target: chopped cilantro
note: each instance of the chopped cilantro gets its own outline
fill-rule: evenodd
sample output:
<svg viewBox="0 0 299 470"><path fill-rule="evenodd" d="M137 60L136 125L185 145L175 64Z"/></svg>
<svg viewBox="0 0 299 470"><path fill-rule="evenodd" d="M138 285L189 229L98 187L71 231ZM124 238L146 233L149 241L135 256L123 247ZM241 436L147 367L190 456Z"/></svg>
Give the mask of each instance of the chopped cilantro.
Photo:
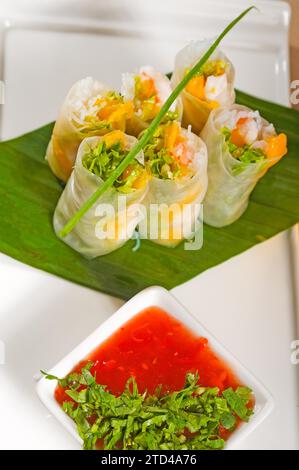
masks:
<svg viewBox="0 0 299 470"><path fill-rule="evenodd" d="M238 415L240 420L247 421L252 413L252 409L248 407L251 397L251 390L245 387L238 387L235 392L231 387L221 393L217 387L204 387L198 384L199 377L197 373L187 373L185 386L180 390L163 394L160 386L153 395L146 393L139 393L135 378L131 377L128 381L123 392L120 396L115 396L108 391L107 387L97 383L90 371L92 362L82 368L81 373L71 373L64 379L60 380L43 372L47 379L57 379L60 385L64 387L66 393L73 401L63 401L62 409L76 422L78 432L84 443L84 449L90 450L100 448L108 449L169 450L222 449L225 445L225 441L222 436L222 428L231 431L235 430Z"/></svg>
<svg viewBox="0 0 299 470"><path fill-rule="evenodd" d="M247 422L249 418L252 413L251 409L247 407L247 405L250 399L251 391L248 387L238 387L235 391L231 388L226 389L223 393L223 395L227 402L230 407L234 412L240 419Z"/></svg>

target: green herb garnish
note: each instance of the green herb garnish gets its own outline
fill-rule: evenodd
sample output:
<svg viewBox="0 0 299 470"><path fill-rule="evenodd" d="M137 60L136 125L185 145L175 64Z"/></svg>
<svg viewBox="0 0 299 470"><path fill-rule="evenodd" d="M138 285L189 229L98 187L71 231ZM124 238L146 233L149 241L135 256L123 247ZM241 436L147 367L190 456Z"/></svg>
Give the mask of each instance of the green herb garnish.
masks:
<svg viewBox="0 0 299 470"><path fill-rule="evenodd" d="M87 170L100 177L105 182L115 170L128 153L128 151L122 148L121 143L117 142L107 149L106 143L102 140L99 144L83 157L82 164ZM143 177L145 170L143 166L135 159L126 169L118 179L114 181L113 186L118 192L127 193L133 192L136 188L137 179L138 181Z"/></svg>
<svg viewBox="0 0 299 470"><path fill-rule="evenodd" d="M130 151L111 175L94 193L81 207L63 228L59 233L59 237L63 238L72 231L72 230L84 215L94 204L103 193L113 185L114 181L120 176L129 164L133 161L136 156L144 147L153 135L155 131L170 108L172 104L178 97L195 74L199 72L224 38L245 15L256 7L253 6L246 9L227 26L217 38L211 46L201 58L185 76L168 98L157 115L153 120L146 131L143 136Z"/></svg>
<svg viewBox="0 0 299 470"><path fill-rule="evenodd" d="M242 420L246 422L248 421L251 414L252 414L252 410L248 409L247 405L251 392L250 388L244 387L238 387L235 391L231 388L224 390L222 394L226 400L228 404L237 416Z"/></svg>
<svg viewBox="0 0 299 470"><path fill-rule="evenodd" d="M42 372L49 380L57 379L72 401L64 401L62 406L64 411L74 420L77 426L78 432L84 443L84 449L91 450L100 448L109 449L162 450L171 450L222 449L225 445L222 429L232 432L237 424L237 418L247 422L253 412L249 405L252 396L251 390L246 387L238 387L235 392L231 387L221 393L217 387L204 387L198 384L198 374L187 373L185 385L181 390L162 394L160 386L153 395L146 393L139 393L135 378L131 377L127 382L123 393L119 396L112 395L105 386L98 384L90 371L93 363L89 362L81 369L81 373L72 373L62 380Z"/></svg>

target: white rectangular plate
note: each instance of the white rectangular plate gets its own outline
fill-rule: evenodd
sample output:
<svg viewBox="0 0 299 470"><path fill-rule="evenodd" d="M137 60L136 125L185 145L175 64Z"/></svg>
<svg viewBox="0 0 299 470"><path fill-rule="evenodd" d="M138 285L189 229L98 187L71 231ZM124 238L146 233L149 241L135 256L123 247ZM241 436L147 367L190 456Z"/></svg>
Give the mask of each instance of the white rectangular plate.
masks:
<svg viewBox="0 0 299 470"><path fill-rule="evenodd" d="M189 40L217 34L235 16L251 2L235 0L212 1L182 0L112 0L100 2L76 0L45 1L0 0L0 78L4 79L6 95L2 108L1 137L5 139L33 129L55 119L60 104L70 85L83 76L92 75L119 87L120 73L147 64L152 64L166 72L172 69L175 52ZM274 411L255 432L240 444L238 448L298 448L298 435L296 367L290 363L291 343L296 337L293 262L293 254L289 233L284 233L272 239L174 289L175 296L260 379L273 394L276 406ZM122 304L120 300L81 287L23 265L0 254L0 278L1 294L0 317L0 339L6 345L6 361L0 368L1 393L0 414L5 426L0 433L0 447L15 448L16 443L10 439L17 418L21 438L16 445L26 449L77 449L75 441L52 419L48 417L35 394L33 378L40 368L50 368ZM288 104L288 65L287 42L289 11L285 3L265 1L258 3L261 13L253 12L236 28L225 42L224 48L235 64L237 72L237 87L270 100Z"/></svg>

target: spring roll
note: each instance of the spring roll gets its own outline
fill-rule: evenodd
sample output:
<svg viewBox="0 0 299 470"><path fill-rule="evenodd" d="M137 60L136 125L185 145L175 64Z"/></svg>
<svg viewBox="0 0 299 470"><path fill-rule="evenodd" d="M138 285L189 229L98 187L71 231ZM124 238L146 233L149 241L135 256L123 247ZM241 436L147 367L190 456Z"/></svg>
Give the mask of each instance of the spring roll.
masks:
<svg viewBox="0 0 299 470"><path fill-rule="evenodd" d="M110 253L123 245L126 241L132 237L140 216L135 209L135 204L139 204L145 197L148 186L148 177L143 164L144 160L142 150L109 190L102 195L97 202L80 220L72 231L62 240L87 258L92 258ZM136 143L137 139L120 131L112 131L104 136L87 138L82 141L79 148L74 169L57 205L54 216L54 228L57 235L60 231L84 203L104 182Z"/></svg>
<svg viewBox="0 0 299 470"><path fill-rule="evenodd" d="M105 85L89 77L75 83L69 92L64 102L54 127L52 137L48 146L46 154L46 158L54 174L60 179L66 183L72 171L79 146L83 139L90 136L99 135L103 135L113 130L118 130L125 131L125 127L126 119L133 114L133 105L131 101L124 102L123 97L119 94Z"/></svg>
<svg viewBox="0 0 299 470"><path fill-rule="evenodd" d="M145 66L140 68L138 74L126 73L122 75L122 83L121 92L124 97L125 101L133 102L134 108L134 113L127 123L127 133L137 137L142 131L148 127L151 122L156 116L172 91L171 82L167 77L150 66ZM164 121L178 119L180 120L182 116L182 103L179 97L171 106L165 116Z"/></svg>
<svg viewBox="0 0 299 470"><path fill-rule="evenodd" d="M282 133L277 135L274 126L261 117L258 111L253 111L245 106L233 105L227 108L220 108L212 111L201 135L207 146L209 157L208 168L209 186L204 202L204 220L207 224L217 227L221 227L231 224L243 214L247 207L250 194L259 180L271 166L277 163L287 152L287 136Z"/></svg>
<svg viewBox="0 0 299 470"><path fill-rule="evenodd" d="M184 128L191 124L193 132L197 134L201 131L205 124L211 111L217 107L230 105L235 102L234 81L235 73L233 65L221 50L217 49L212 55L202 68L200 72L193 77L182 92L183 110L183 117L182 121ZM175 69L172 78L173 87L177 86L184 77L195 64L204 54L210 46L210 41L194 41L190 43L178 53L175 59Z"/></svg>
<svg viewBox="0 0 299 470"><path fill-rule="evenodd" d="M190 238L195 233L200 213L200 205L205 195L207 188L207 151L205 143L189 129L183 129L178 121L173 121L160 126L155 133L152 139L144 148L145 165L150 176L149 189L145 202L147 209L147 227L148 237L156 243L170 247L176 246L184 239ZM158 208L153 213L151 207ZM168 209L165 213L165 205Z"/></svg>

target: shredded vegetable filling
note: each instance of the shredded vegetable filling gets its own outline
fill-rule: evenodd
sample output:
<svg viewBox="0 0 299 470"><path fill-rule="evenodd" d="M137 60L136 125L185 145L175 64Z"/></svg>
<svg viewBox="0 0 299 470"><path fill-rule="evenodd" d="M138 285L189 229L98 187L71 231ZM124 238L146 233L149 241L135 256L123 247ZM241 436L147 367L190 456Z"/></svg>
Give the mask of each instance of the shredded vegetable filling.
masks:
<svg viewBox="0 0 299 470"><path fill-rule="evenodd" d="M85 168L92 173L98 176L104 181L107 179L118 166L128 153L125 147L125 134L120 131L113 131L103 137L99 144L83 157L82 163ZM144 187L147 182L147 177L145 169L137 160L134 160L114 183L114 188L123 193L129 193L137 189Z"/></svg>
<svg viewBox="0 0 299 470"><path fill-rule="evenodd" d="M110 91L106 95L93 98L86 103L85 104L85 113L84 120L85 124L80 131L88 133L102 129L107 129L107 131L116 129L125 130L126 120L130 118L133 114L133 103L130 101L125 102L121 95L114 91Z"/></svg>
<svg viewBox="0 0 299 470"><path fill-rule="evenodd" d="M275 134L273 126L268 126L271 127L269 136L253 117L240 117L237 121L234 127L231 129L225 126L221 130L221 131L225 138L225 143L230 154L236 159L243 163L243 167L249 164L263 163L267 164L270 159L281 159L287 152L287 139L286 135L282 133L278 135Z"/></svg>
<svg viewBox="0 0 299 470"><path fill-rule="evenodd" d="M144 71L142 73L134 77L134 108L137 115L146 122L149 122L154 119L160 110L163 103L169 95L171 91L170 85L162 85L164 78L156 77L156 79ZM178 118L178 112L171 110L166 113L165 120L173 120ZM160 81L160 88L158 85L157 81Z"/></svg>
<svg viewBox="0 0 299 470"><path fill-rule="evenodd" d="M181 132L181 128L178 122L174 121L161 126L158 128L150 142L145 146L144 151L146 165L150 173L154 176L161 179L174 179L192 175L192 161L193 153L189 147L188 140Z"/></svg>

